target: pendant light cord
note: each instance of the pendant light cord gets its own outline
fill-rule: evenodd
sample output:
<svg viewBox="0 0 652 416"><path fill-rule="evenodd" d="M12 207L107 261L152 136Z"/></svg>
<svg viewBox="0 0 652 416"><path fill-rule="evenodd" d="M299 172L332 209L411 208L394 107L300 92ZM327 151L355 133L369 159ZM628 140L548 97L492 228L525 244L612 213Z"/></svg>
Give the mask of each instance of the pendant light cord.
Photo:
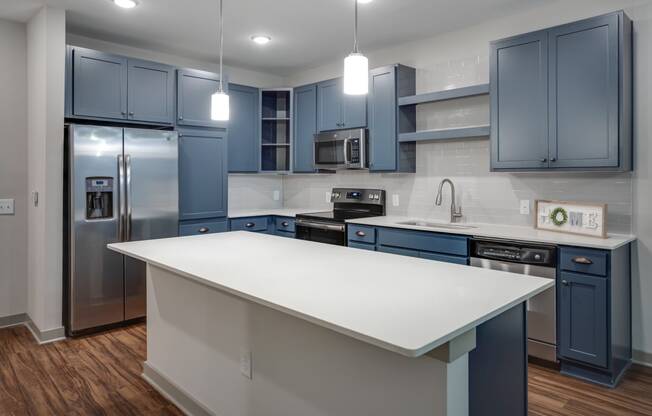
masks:
<svg viewBox="0 0 652 416"><path fill-rule="evenodd" d="M354 10L355 10L354 15L354 48L353 53L358 53L358 23L358 0L354 0L354 5L355 3Z"/></svg>
<svg viewBox="0 0 652 416"><path fill-rule="evenodd" d="M219 50L220 81L220 92L223 93L223 0L220 0L219 3Z"/></svg>

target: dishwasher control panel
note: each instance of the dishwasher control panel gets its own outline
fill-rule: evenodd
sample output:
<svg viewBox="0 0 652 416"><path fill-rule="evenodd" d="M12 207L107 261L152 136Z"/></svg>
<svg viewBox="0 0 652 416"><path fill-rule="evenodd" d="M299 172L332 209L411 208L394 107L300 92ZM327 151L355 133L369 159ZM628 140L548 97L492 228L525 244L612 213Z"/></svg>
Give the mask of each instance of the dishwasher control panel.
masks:
<svg viewBox="0 0 652 416"><path fill-rule="evenodd" d="M556 247L552 246L542 245L523 244L507 241L483 240L475 239L471 241L471 256L473 257L512 262L555 267L556 262Z"/></svg>

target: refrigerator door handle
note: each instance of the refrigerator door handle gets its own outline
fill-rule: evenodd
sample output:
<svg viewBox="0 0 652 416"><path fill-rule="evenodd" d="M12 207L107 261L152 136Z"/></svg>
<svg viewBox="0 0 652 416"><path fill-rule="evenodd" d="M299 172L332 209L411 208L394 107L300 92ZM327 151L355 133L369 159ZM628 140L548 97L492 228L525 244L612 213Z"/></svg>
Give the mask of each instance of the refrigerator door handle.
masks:
<svg viewBox="0 0 652 416"><path fill-rule="evenodd" d="M131 157L128 153L125 157L126 181L126 230L125 241L131 241L132 215L132 208L131 201L132 197L131 180Z"/></svg>
<svg viewBox="0 0 652 416"><path fill-rule="evenodd" d="M126 202L124 182L125 174L124 156L121 154L117 156L118 170L118 183L119 205L118 228L118 241L125 241L125 222Z"/></svg>

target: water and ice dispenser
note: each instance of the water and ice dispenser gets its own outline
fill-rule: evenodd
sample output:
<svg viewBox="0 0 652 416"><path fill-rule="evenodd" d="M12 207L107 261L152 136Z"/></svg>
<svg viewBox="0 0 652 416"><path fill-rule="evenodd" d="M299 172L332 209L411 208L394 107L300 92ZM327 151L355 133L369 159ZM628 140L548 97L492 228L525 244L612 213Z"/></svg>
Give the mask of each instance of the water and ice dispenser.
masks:
<svg viewBox="0 0 652 416"><path fill-rule="evenodd" d="M109 177L88 177L86 180L86 219L91 220L104 219L113 217L113 178Z"/></svg>

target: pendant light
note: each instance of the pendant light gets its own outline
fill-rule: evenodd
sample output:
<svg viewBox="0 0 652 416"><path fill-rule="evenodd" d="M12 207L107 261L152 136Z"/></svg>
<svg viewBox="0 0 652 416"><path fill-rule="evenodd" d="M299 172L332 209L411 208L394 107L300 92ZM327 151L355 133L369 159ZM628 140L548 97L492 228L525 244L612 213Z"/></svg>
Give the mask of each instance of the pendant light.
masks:
<svg viewBox="0 0 652 416"><path fill-rule="evenodd" d="M224 78L223 69L223 0L219 0L219 67L220 65L219 74L219 90L211 96L211 119L217 121L229 121L229 96L224 92L223 85L223 76Z"/></svg>
<svg viewBox="0 0 652 416"><path fill-rule="evenodd" d="M354 47L353 52L346 57L344 61L344 93L348 95L363 95L368 93L368 59L358 51L358 0L353 0L355 5L354 20Z"/></svg>

